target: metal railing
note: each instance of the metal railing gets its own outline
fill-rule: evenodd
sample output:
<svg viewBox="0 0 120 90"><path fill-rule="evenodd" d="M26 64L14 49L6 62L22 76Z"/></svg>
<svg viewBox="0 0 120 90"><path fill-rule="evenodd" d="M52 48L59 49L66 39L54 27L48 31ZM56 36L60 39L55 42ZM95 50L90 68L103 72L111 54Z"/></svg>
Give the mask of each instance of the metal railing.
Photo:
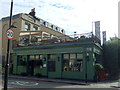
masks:
<svg viewBox="0 0 120 90"><path fill-rule="evenodd" d="M17 42L17 46L19 47L20 46L33 46L37 45L52 44L59 43L74 42L90 42L99 43L100 44L101 43L100 39L99 39L94 35L91 33L85 33L83 34L79 34L67 35L71 38L67 38L63 36L55 37L51 38L47 37L42 38L39 42L37 39L33 40L32 38L31 42L28 38L27 41Z"/></svg>

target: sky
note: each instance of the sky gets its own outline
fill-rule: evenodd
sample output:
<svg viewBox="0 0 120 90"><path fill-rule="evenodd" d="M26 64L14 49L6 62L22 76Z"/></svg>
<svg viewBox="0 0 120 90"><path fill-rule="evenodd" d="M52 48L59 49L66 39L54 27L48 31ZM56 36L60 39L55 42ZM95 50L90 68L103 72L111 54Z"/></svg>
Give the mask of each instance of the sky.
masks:
<svg viewBox="0 0 120 90"><path fill-rule="evenodd" d="M100 21L100 29L102 34L102 31L106 31L107 35L107 40L111 37L118 36L118 3L120 0L13 0L14 1L13 8L13 15L20 13L29 13L32 8L35 8L36 12L36 16L47 21L56 25L64 29L66 34L69 35L71 35L75 33L73 32L77 32L77 34L86 33L88 33L92 31L92 26L94 31L94 22L96 21ZM7 16L9 16L10 8L10 2L11 0L1 0L0 3L0 7L1 9L0 14L0 18Z"/></svg>

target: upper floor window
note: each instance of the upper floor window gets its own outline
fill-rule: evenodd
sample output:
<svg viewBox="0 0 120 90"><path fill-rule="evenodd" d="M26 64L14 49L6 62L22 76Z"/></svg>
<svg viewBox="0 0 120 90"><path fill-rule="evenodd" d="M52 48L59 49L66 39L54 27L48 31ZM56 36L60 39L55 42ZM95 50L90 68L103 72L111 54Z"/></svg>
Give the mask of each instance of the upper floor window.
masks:
<svg viewBox="0 0 120 90"><path fill-rule="evenodd" d="M46 22L44 20L43 25L46 26Z"/></svg>
<svg viewBox="0 0 120 90"><path fill-rule="evenodd" d="M53 25L51 25L51 29L53 29Z"/></svg>
<svg viewBox="0 0 120 90"><path fill-rule="evenodd" d="M26 31L30 30L30 24L26 23L25 22L24 31Z"/></svg>
<svg viewBox="0 0 120 90"><path fill-rule="evenodd" d="M47 22L41 19L40 20L40 24L44 26L47 26Z"/></svg>
<svg viewBox="0 0 120 90"><path fill-rule="evenodd" d="M60 31L60 28L58 27L54 28L57 30L55 31Z"/></svg>
<svg viewBox="0 0 120 90"><path fill-rule="evenodd" d="M61 29L61 33L65 34L63 33L65 33L64 29Z"/></svg>
<svg viewBox="0 0 120 90"><path fill-rule="evenodd" d="M38 27L34 26L33 27L33 31L37 31L38 29Z"/></svg>
<svg viewBox="0 0 120 90"><path fill-rule="evenodd" d="M29 42L29 36L23 36L19 37L19 44L28 44Z"/></svg>

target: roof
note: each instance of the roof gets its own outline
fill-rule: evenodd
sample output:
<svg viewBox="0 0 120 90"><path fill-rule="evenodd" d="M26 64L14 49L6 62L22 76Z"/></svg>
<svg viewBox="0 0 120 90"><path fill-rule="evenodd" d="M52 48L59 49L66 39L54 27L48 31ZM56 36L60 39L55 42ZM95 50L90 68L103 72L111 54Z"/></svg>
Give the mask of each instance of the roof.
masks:
<svg viewBox="0 0 120 90"><path fill-rule="evenodd" d="M13 19L19 18L20 16L20 14L15 14L17 15L13 15L12 18ZM9 16L7 17L2 18L2 21L7 21L11 18Z"/></svg>

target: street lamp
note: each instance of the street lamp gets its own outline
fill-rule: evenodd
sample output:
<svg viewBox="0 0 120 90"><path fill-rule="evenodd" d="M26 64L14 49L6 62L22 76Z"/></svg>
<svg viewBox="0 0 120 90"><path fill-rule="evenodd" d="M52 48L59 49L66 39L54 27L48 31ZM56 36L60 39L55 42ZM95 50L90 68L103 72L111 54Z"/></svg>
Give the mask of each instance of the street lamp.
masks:
<svg viewBox="0 0 120 90"><path fill-rule="evenodd" d="M8 69L9 65L10 53L10 40L8 38L7 50L7 54L5 68L4 81L4 90L7 90L8 82ZM9 29L12 28L13 28L12 21L12 16L13 4L13 0L11 0L11 4L10 13L9 25Z"/></svg>

